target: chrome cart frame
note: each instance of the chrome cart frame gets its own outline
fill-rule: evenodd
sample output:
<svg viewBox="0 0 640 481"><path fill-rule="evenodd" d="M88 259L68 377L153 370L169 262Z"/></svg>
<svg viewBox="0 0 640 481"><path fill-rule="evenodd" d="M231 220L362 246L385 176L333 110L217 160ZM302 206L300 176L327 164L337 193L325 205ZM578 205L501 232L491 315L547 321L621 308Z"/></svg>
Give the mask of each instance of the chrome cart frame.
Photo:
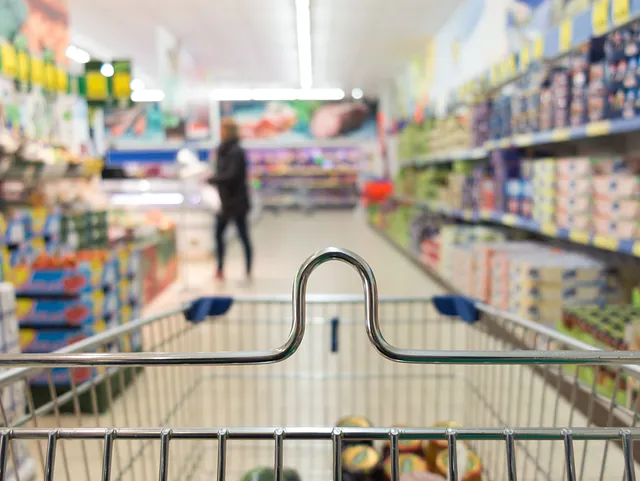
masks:
<svg viewBox="0 0 640 481"><path fill-rule="evenodd" d="M274 467L275 481L283 481L285 466L298 470L303 480L342 479L342 444L358 439L390 443L391 481L399 479L399 442L406 439L445 440L448 447L448 479L465 480L456 456L470 448L481 458L483 479L635 480L637 426L640 378L640 352L598 350L549 328L460 297L378 299L375 276L365 261L346 250L331 248L314 254L301 268L294 282L292 314L290 297L203 298L160 315L138 319L50 354L1 354L0 390L4 428L0 428L0 479L20 479L20 458L30 454L43 479L199 479L238 480L244 472L262 464ZM365 300L360 296L306 296L306 284L313 270L328 260L340 260L354 267L362 279ZM335 427L338 419L348 415L366 415L378 428ZM457 421L463 428L429 428L438 421ZM69 378L69 389L61 390L55 379ZM128 352L141 339L141 352ZM7 412L5 397L13 399L11 412Z"/></svg>

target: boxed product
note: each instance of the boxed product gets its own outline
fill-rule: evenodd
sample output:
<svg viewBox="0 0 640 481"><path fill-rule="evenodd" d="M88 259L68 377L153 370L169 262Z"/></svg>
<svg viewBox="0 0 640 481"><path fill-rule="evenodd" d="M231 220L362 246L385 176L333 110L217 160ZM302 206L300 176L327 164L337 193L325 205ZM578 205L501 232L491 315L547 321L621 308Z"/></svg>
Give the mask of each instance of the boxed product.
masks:
<svg viewBox="0 0 640 481"><path fill-rule="evenodd" d="M41 268L24 265L15 266L12 270L12 280L19 294L23 296L36 295L75 295L89 292L97 288L114 286L116 277L116 266L114 262L102 263L98 261L74 263L74 267L61 267Z"/></svg>
<svg viewBox="0 0 640 481"><path fill-rule="evenodd" d="M89 325L101 320L105 317L116 313L119 303L118 294L114 291L105 294L103 290L97 290L76 297L48 298L18 298L17 303L17 315L21 327L36 326L74 326Z"/></svg>

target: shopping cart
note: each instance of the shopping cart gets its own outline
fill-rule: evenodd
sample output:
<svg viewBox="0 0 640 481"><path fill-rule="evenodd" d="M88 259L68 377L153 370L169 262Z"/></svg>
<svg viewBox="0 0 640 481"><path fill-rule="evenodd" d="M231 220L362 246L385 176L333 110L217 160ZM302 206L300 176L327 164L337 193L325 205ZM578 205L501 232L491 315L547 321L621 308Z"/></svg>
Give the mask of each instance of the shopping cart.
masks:
<svg viewBox="0 0 640 481"><path fill-rule="evenodd" d="M27 406L23 416L15 418L1 412L6 428L0 430L0 480L16 472L25 442L45 480L240 479L243 473L257 466L273 466L276 481L283 481L285 466L297 470L303 480L342 480L342 446L360 439L391 443L391 479L399 479L399 442L408 439L446 441L448 479L468 480L457 454L472 449L482 461L482 479L565 479L570 480L635 479L638 406L637 385L639 352L599 351L543 326L458 297L378 299L374 274L363 260L342 249L327 249L312 256L301 268L294 283L292 320L290 297L201 299L157 316L139 319L48 355L1 355L0 364L11 368L0 376L2 396L17 389L26 391ZM333 258L355 266L364 284L364 310L362 296L306 296L307 279L317 266ZM367 416L378 428L335 427L338 419L348 415ZM63 373L71 376L72 388L61 393L53 382ZM44 379L50 397L43 401L32 380ZM141 330L143 352L125 352ZM463 428L431 428L437 421L457 421ZM95 370L89 380L77 382L91 365ZM106 411L100 408L102 396L106 399ZM603 375L614 383L602 383Z"/></svg>

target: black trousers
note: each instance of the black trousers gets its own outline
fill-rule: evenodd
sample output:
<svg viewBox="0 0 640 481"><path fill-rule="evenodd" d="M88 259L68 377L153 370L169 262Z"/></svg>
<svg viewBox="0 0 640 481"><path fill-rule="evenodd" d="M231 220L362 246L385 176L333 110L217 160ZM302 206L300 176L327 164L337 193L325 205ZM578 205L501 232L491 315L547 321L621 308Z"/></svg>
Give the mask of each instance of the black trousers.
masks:
<svg viewBox="0 0 640 481"><path fill-rule="evenodd" d="M235 222L238 234L244 248L246 272L250 276L252 267L252 247L249 236L247 215L230 218L226 216L217 216L215 231L217 253L218 271L222 273L224 266L225 250L226 250L224 234L230 221Z"/></svg>

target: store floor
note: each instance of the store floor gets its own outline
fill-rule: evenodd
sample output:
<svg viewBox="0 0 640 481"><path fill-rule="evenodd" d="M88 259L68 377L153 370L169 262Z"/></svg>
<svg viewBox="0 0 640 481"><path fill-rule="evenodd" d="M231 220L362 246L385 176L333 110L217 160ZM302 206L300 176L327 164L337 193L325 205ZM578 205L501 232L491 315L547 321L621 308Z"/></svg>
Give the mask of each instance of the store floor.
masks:
<svg viewBox="0 0 640 481"><path fill-rule="evenodd" d="M365 416L375 425L405 424L425 427L449 419L471 427L587 425L586 419L528 367L421 365L393 363L384 359L372 348L365 331L360 278L352 268L338 262L320 266L309 280L306 335L296 354L282 363L257 366L186 366L145 368L122 396L108 395L110 411L101 415L83 415L79 419L81 426L245 427L258 426L328 426L347 415ZM229 247L228 280L223 286L212 282L213 261L184 265L181 280L147 309L156 314L194 296L220 294L235 297L227 316L194 326L179 316L167 316L143 329L144 350L179 352L261 351L276 348L286 341L291 322L290 290L297 269L309 254L330 244L354 250L370 263L379 282L381 329L389 343L409 349L436 349L505 348L485 333L436 314L426 299L440 291L424 274L370 230L360 213L321 213L310 215L288 213L275 216L267 213L253 230L256 258L254 285L239 287L243 269L240 245L234 243ZM169 444L169 479L215 479L217 466L218 442L174 439ZM160 440L115 440L112 464L113 479L157 479L160 462ZM103 459L103 440L85 442L61 440L58 447L55 479L100 479ZM284 464L299 471L303 481L331 480L331 442L284 440ZM551 472L550 479L561 479L564 471L562 442L524 442L517 443L518 479L531 480ZM239 481L244 472L255 467L273 465L274 440L245 441L230 438L227 448L227 477ZM600 479L603 443L575 441L578 474L584 469L584 480ZM488 470L486 479L506 479L505 447L503 441L487 441L475 446ZM618 448L612 444L609 448L604 480L622 474L622 465ZM39 418L39 425L78 427L78 417L64 415ZM47 452L45 442L31 445L36 461ZM406 296L423 296L425 300L410 299Z"/></svg>

